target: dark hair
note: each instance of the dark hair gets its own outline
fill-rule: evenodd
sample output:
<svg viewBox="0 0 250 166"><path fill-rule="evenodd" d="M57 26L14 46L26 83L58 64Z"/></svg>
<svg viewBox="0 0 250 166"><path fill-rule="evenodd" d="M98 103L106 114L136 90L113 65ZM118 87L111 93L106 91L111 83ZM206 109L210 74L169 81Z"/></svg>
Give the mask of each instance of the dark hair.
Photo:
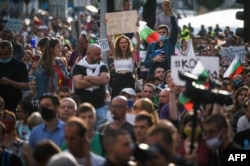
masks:
<svg viewBox="0 0 250 166"><path fill-rule="evenodd" d="M187 138L187 135L183 132L185 131L183 131L186 124L190 122L193 123L194 117L194 115L192 115L188 114L184 116L182 120L181 127L182 125L181 130L181 135L183 139ZM202 128L200 129L203 131L202 123L200 118L198 117L195 118L197 123L196 124L197 127L198 125ZM201 132L199 136L198 135L198 140L201 140L202 138L202 133L203 132Z"/></svg>
<svg viewBox="0 0 250 166"><path fill-rule="evenodd" d="M206 119L204 125L206 125L214 123L217 129L220 130L224 128L228 128L229 126L227 120L224 115L223 115L219 113L215 114L213 114Z"/></svg>
<svg viewBox="0 0 250 166"><path fill-rule="evenodd" d="M3 49L7 47L7 48L12 49L13 49L13 46L11 42L7 40L2 40L0 43L0 48Z"/></svg>
<svg viewBox="0 0 250 166"><path fill-rule="evenodd" d="M96 111L94 106L90 103L85 102L85 103L80 104L79 108L78 109L78 114L82 113L91 112L95 114Z"/></svg>
<svg viewBox="0 0 250 166"><path fill-rule="evenodd" d="M43 162L55 154L59 153L60 152L62 151L60 149L53 141L49 140L43 140L41 141L36 145L34 149L33 156L36 162L39 163Z"/></svg>
<svg viewBox="0 0 250 166"><path fill-rule="evenodd" d="M109 148L108 147L113 145L117 143L118 137L124 135L129 135L128 131L127 131L123 129L109 129L111 130L107 130L105 133L105 137L103 137L103 144L105 148Z"/></svg>
<svg viewBox="0 0 250 166"><path fill-rule="evenodd" d="M43 67L45 71L48 76L54 76L55 72L53 65L53 61L54 57L52 56L55 56L51 54L51 49L54 49L59 42L60 44L60 40L56 38L52 38L50 39L46 42L44 50L41 61L40 62L40 63Z"/></svg>
<svg viewBox="0 0 250 166"><path fill-rule="evenodd" d="M76 126L78 128L78 132L79 136L84 137L82 136L86 135L87 131L87 129L84 123L81 118L74 116L72 117L70 117L65 124L65 128L68 127L72 126Z"/></svg>
<svg viewBox="0 0 250 166"><path fill-rule="evenodd" d="M39 100L39 104L41 101L42 100L46 98L52 99L51 100L54 106L59 106L60 104L58 96L51 94L46 94L42 96L41 96Z"/></svg>
<svg viewBox="0 0 250 166"><path fill-rule="evenodd" d="M49 42L49 38L47 37L43 37L45 38L40 39L38 42L37 46L40 47L45 47L45 46L47 42L48 40Z"/></svg>
<svg viewBox="0 0 250 166"><path fill-rule="evenodd" d="M34 108L32 104L32 103L25 101L21 101L17 104L20 105L24 112L28 114L29 117L31 114L32 112L33 114Z"/></svg>
<svg viewBox="0 0 250 166"><path fill-rule="evenodd" d="M147 114L138 114L135 119L135 122L141 121L145 121L143 120L147 121L149 127L151 127L153 124L152 116L151 116Z"/></svg>
<svg viewBox="0 0 250 166"><path fill-rule="evenodd" d="M60 92L71 93L71 89L70 88L66 86L61 86L63 87L59 87L56 91L56 95L57 94Z"/></svg>

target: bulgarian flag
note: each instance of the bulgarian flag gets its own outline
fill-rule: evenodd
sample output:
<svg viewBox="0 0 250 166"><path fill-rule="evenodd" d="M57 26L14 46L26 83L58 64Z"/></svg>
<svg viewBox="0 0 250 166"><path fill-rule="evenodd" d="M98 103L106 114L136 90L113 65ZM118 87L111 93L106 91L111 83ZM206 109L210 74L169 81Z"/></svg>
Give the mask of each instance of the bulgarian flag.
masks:
<svg viewBox="0 0 250 166"><path fill-rule="evenodd" d="M199 78L202 78L202 80L195 81L197 82L195 83L200 84L205 86L209 86L210 85L206 85L206 80L209 76L209 74L207 70L206 70L204 66L201 62L200 60L197 60L196 66L194 68L192 72L192 74L199 76ZM184 95L186 94L181 94L178 99L180 103L184 106L187 111L192 111L194 106L193 100L188 97Z"/></svg>
<svg viewBox="0 0 250 166"><path fill-rule="evenodd" d="M195 83L201 84L205 84L204 83L209 76L209 74L207 70L206 70L204 66L201 62L200 60L197 60L196 66L193 68L192 73L193 74L198 76L200 78L205 80L203 81L204 80L199 80Z"/></svg>
<svg viewBox="0 0 250 166"><path fill-rule="evenodd" d="M180 95L178 99L180 103L184 106L187 111L192 111L194 106L194 103L193 102L190 98L186 97L183 93L181 94Z"/></svg>
<svg viewBox="0 0 250 166"><path fill-rule="evenodd" d="M241 60L240 60L239 56L235 56L235 57L228 68L227 69L223 76L224 78L228 78L232 79L234 75L241 74L244 70L241 64Z"/></svg>
<svg viewBox="0 0 250 166"><path fill-rule="evenodd" d="M158 32L155 31L150 28L146 25L147 23L143 21L139 21L139 24L138 31L141 39L145 40L148 43L150 43L159 41L159 37Z"/></svg>

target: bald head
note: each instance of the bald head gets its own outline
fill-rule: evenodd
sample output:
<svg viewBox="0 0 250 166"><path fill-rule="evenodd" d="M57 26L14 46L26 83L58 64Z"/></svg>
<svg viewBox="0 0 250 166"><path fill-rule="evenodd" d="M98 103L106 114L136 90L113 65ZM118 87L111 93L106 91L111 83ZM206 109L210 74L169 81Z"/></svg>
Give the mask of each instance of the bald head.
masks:
<svg viewBox="0 0 250 166"><path fill-rule="evenodd" d="M115 100L120 101L120 102L125 104L126 106L128 102L128 101L126 97L121 95L117 96L112 99Z"/></svg>
<svg viewBox="0 0 250 166"><path fill-rule="evenodd" d="M100 62L102 60L101 51L101 47L97 44L89 44L87 50L87 59L88 63L92 64L96 64Z"/></svg>
<svg viewBox="0 0 250 166"><path fill-rule="evenodd" d="M165 104L169 103L170 90L171 89L167 88L162 90L161 91L159 94L159 103L161 104Z"/></svg>

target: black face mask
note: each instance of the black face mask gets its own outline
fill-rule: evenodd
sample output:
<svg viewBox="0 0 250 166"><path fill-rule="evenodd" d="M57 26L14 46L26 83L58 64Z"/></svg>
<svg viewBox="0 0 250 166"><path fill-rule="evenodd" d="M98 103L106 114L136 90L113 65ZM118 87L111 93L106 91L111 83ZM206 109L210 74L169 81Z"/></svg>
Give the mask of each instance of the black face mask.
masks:
<svg viewBox="0 0 250 166"><path fill-rule="evenodd" d="M53 119L54 117L55 119L56 113L55 111L48 108L44 107L41 106L39 110L40 110L40 113L42 117L45 121L49 121Z"/></svg>

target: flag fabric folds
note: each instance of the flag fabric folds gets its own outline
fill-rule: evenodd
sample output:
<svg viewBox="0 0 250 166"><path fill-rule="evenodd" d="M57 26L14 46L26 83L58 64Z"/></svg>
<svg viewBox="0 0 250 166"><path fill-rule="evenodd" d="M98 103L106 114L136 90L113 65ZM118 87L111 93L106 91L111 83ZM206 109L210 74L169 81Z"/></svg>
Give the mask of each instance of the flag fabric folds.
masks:
<svg viewBox="0 0 250 166"><path fill-rule="evenodd" d="M241 61L239 57L239 56L236 55L231 63L227 69L223 76L224 78L228 78L232 79L234 75L241 74L244 70L242 64L241 66Z"/></svg>
<svg viewBox="0 0 250 166"><path fill-rule="evenodd" d="M155 31L150 28L145 24L147 23L143 21L139 21L139 25L138 30L141 40L142 39L148 43L156 42L159 41L159 37L158 32Z"/></svg>

